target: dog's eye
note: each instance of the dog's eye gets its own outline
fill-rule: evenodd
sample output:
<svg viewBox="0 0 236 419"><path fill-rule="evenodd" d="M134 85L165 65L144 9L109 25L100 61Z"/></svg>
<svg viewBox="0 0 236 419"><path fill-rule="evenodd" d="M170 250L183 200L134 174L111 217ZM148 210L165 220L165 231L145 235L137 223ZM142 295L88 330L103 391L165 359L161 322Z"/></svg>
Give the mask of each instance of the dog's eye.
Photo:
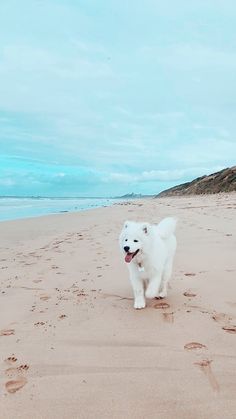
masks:
<svg viewBox="0 0 236 419"><path fill-rule="evenodd" d="M134 239L134 242L138 242L138 240L136 239Z"/></svg>
<svg viewBox="0 0 236 419"><path fill-rule="evenodd" d="M128 240L129 239L125 239L126 243Z"/></svg>

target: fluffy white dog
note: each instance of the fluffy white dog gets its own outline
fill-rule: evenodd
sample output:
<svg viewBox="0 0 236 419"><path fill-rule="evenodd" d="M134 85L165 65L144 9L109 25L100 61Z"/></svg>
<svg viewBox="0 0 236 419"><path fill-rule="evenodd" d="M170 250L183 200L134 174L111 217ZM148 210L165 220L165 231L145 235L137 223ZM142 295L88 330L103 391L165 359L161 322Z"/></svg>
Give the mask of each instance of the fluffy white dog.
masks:
<svg viewBox="0 0 236 419"><path fill-rule="evenodd" d="M121 250L125 257L125 262L127 263L134 294L134 309L141 309L145 307L145 297L150 298L158 297L163 298L167 296L167 288L168 282L171 276L173 261L176 249L176 239L175 235L176 219L169 217L164 219L158 224L141 223L130 221L125 221L120 237L120 244Z"/></svg>

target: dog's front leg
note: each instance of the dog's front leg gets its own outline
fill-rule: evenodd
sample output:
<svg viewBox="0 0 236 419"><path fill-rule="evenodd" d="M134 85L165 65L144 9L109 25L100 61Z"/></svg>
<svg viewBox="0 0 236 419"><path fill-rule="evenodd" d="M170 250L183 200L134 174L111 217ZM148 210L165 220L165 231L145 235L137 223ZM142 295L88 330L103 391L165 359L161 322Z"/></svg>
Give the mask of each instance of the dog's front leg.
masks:
<svg viewBox="0 0 236 419"><path fill-rule="evenodd" d="M155 272L157 273L149 280L148 286L145 293L146 298L154 298L158 296L159 295L159 291L161 283L161 275L159 272Z"/></svg>
<svg viewBox="0 0 236 419"><path fill-rule="evenodd" d="M134 267L130 266L129 270L130 272L130 280L132 285L134 296L134 308L136 309L140 309L145 308L146 303L145 305L144 289L144 285L143 281L138 273L138 270Z"/></svg>

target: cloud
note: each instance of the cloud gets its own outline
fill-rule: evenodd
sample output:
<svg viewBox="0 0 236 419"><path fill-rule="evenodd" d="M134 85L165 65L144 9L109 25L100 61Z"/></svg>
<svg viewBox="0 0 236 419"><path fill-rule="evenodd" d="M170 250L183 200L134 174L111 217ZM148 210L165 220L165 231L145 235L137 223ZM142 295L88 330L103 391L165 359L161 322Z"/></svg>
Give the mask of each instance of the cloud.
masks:
<svg viewBox="0 0 236 419"><path fill-rule="evenodd" d="M10 159L13 164L1 164L0 175L0 192L4 195L16 195L15 190L18 195L65 196L77 196L81 195L85 196L98 195L116 195L124 193L127 189L127 185L136 192L148 193L157 193L161 190L177 183L182 183L187 180L190 180L197 176L214 172L223 168L221 166L201 167L194 167L190 169L183 169L155 170L136 172L132 173L123 171L121 172L110 172L105 170L98 170L74 166L49 165L36 160L23 160L13 157Z"/></svg>
<svg viewBox="0 0 236 419"><path fill-rule="evenodd" d="M6 157L2 156L0 159L0 194L5 195L28 195L49 195L56 196L60 195L65 196L71 195L78 196L82 193L85 193L90 196L89 189L95 187L102 175L99 171L89 168L69 165L65 166L49 163L42 162L38 160L25 159L25 160L15 157Z"/></svg>
<svg viewBox="0 0 236 419"><path fill-rule="evenodd" d="M81 97L86 86L90 95L93 88L95 96L101 90L99 84L102 83L106 86L109 80L116 79L117 76L108 62L98 58L83 57L74 51L70 54L61 55L50 49L35 47L20 43L0 47L1 60L0 71L0 77L6 81L0 85L0 106L7 110L25 112L47 112L49 115L58 112L67 114L70 108L76 108L78 112L83 109Z"/></svg>
<svg viewBox="0 0 236 419"><path fill-rule="evenodd" d="M235 164L235 138L236 134L235 111L235 85L236 55L234 49L234 18L236 14L235 3L206 0L195 3L183 0L171 7L159 1L149 0L144 4L131 1L124 5L117 0L110 2L103 0L97 4L90 0L79 4L72 0L59 2L55 0L35 2L22 0L20 11L16 0L0 4L0 78L5 82L0 84L1 193L20 190L25 193L79 193L98 194L125 193L132 187L134 191L153 192L174 182L181 182L223 167Z"/></svg>
<svg viewBox="0 0 236 419"><path fill-rule="evenodd" d="M215 164L225 166L225 164L219 164L222 162L226 162L228 159L229 165L233 165L234 160L234 156L236 156L236 142L233 137L231 140L226 140L219 137L211 138L204 137L180 146L178 150L178 159L182 164L187 165L191 167L197 163L202 163L200 164L206 167L210 166L211 167ZM176 151L170 151L170 157L172 161L176 158Z"/></svg>
<svg viewBox="0 0 236 419"><path fill-rule="evenodd" d="M136 183L141 182L178 182L181 180L194 178L200 176L204 174L209 174L223 169L225 167L219 166L213 166L209 167L193 167L188 169L158 170L144 171L140 173L136 174L124 173L111 173L109 177L105 180L108 182L111 181L127 183L134 182Z"/></svg>
<svg viewBox="0 0 236 419"><path fill-rule="evenodd" d="M213 68L216 72L219 68L222 70L233 70L236 66L236 54L234 50L230 51L224 50L214 47L197 43L175 43L166 47L154 45L146 46L140 48L140 54L153 57L154 61L173 67L172 68L186 71L195 70L204 70L209 71Z"/></svg>
<svg viewBox="0 0 236 419"><path fill-rule="evenodd" d="M15 179L15 178L6 177L1 179L0 180L0 186L6 187L9 188L7 187L12 187L17 185L17 183Z"/></svg>

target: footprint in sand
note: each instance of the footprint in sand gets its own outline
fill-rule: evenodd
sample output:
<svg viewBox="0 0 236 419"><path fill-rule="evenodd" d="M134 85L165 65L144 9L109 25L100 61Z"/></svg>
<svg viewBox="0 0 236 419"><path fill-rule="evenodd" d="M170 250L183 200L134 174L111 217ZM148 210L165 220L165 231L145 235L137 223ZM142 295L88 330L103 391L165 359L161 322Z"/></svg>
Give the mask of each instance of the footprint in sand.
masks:
<svg viewBox="0 0 236 419"><path fill-rule="evenodd" d="M7 381L5 384L5 389L6 387L7 392L12 393L14 393L21 389L23 387L24 387L27 382L27 380L26 378L22 376L23 377L18 377L14 380Z"/></svg>
<svg viewBox="0 0 236 419"><path fill-rule="evenodd" d="M6 359L5 358L5 363L10 364L14 364L17 360L17 358L13 355L11 356Z"/></svg>
<svg viewBox="0 0 236 419"><path fill-rule="evenodd" d="M164 312L166 313L162 313L163 318L166 322L171 323L175 322L174 321L174 312Z"/></svg>
<svg viewBox="0 0 236 419"><path fill-rule="evenodd" d="M233 319L226 314L224 313L217 313L215 312L212 316L213 320L214 320L218 323L224 324L224 323L228 322Z"/></svg>
<svg viewBox="0 0 236 419"><path fill-rule="evenodd" d="M191 272L188 272L183 274L186 276L196 276L196 274Z"/></svg>
<svg viewBox="0 0 236 419"><path fill-rule="evenodd" d="M45 322L41 321L34 323L34 326L41 326L45 325Z"/></svg>
<svg viewBox="0 0 236 419"><path fill-rule="evenodd" d="M236 326L225 326L221 328L223 329L223 330L227 332L232 334L236 334Z"/></svg>
<svg viewBox="0 0 236 419"><path fill-rule="evenodd" d="M194 293L190 291L187 291L183 293L184 296L189 297L196 297L197 294Z"/></svg>
<svg viewBox="0 0 236 419"><path fill-rule="evenodd" d="M64 314L63 314L59 316L59 319L64 319L68 316Z"/></svg>
<svg viewBox="0 0 236 419"><path fill-rule="evenodd" d="M29 365L25 364L23 366L23 364L17 367L11 367L7 368L5 372L8 376L12 377L14 375L25 372L26 371L29 369Z"/></svg>
<svg viewBox="0 0 236 419"><path fill-rule="evenodd" d="M15 378L10 380L5 383L5 387L8 393L14 393L22 388L27 382L27 378L23 376L24 372L28 371L29 367L29 365L25 364L20 364L22 365L7 368L4 373L10 377L8 378L13 378L15 375ZM13 355L5 359L5 363L11 365L16 363L17 362L17 358Z"/></svg>
<svg viewBox="0 0 236 419"><path fill-rule="evenodd" d="M206 345L202 344L198 342L192 342L188 343L184 345L184 349L188 350L201 349L207 349Z"/></svg>
<svg viewBox="0 0 236 419"><path fill-rule="evenodd" d="M203 359L203 360L195 362L194 365L197 365L203 372L207 377L211 386L215 391L219 391L219 385L212 371L211 366L212 360L207 359Z"/></svg>
<svg viewBox="0 0 236 419"><path fill-rule="evenodd" d="M48 301L51 297L49 295L43 294L41 295L40 296L40 300L44 301Z"/></svg>
<svg viewBox="0 0 236 419"><path fill-rule="evenodd" d="M236 327L235 325L231 325L230 322L232 319L231 317L224 313L214 313L212 317L216 322L222 325L222 329L228 333L235 334L236 334Z"/></svg>
<svg viewBox="0 0 236 419"><path fill-rule="evenodd" d="M152 306L156 309L165 309L170 308L170 305L168 303L164 302L160 302L155 304Z"/></svg>
<svg viewBox="0 0 236 419"><path fill-rule="evenodd" d="M13 329L2 329L4 330L0 330L0 336L6 336L13 335L15 334L15 330Z"/></svg>

